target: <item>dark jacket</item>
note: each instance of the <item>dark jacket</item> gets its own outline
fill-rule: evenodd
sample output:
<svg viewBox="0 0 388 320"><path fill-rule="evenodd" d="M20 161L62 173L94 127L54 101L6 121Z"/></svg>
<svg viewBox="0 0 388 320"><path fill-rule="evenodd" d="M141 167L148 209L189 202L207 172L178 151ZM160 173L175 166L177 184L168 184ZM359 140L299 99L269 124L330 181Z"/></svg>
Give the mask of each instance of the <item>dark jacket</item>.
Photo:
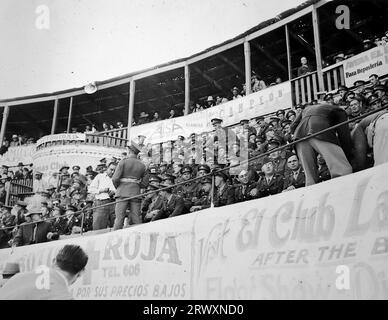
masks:
<svg viewBox="0 0 388 320"><path fill-rule="evenodd" d="M267 183L265 176L260 177L260 178L256 186L258 190L258 197L265 197L271 195L277 194L281 192L282 192L284 184L284 178L283 176L278 174L274 174L274 175L269 183Z"/></svg>
<svg viewBox="0 0 388 320"><path fill-rule="evenodd" d="M235 202L242 202L248 200L250 200L256 198L256 196L251 196L250 193L255 187L255 183L250 183L246 185L244 185L240 183L234 186L234 194Z"/></svg>
<svg viewBox="0 0 388 320"><path fill-rule="evenodd" d="M347 120L346 112L337 106L326 104L320 104L318 105L308 106L300 113L291 125L291 131L294 135L294 140L297 140L301 138L318 132ZM346 124L337 128L321 134L314 138L339 145L343 150L349 161L350 159L352 146L349 127Z"/></svg>
<svg viewBox="0 0 388 320"><path fill-rule="evenodd" d="M121 160L118 165L112 178L112 181L117 190L116 191L116 197L128 197L140 194L140 184L131 182L121 182L121 178L131 178L141 180L144 176L146 172L146 167L143 162L139 160L134 157L128 157Z"/></svg>
<svg viewBox="0 0 388 320"><path fill-rule="evenodd" d="M222 190L220 191L217 187L214 196L214 207L219 207L235 203L234 188L230 185L226 184Z"/></svg>
<svg viewBox="0 0 388 320"><path fill-rule="evenodd" d="M41 221L37 223L37 228L35 237L35 241L33 241L33 236L34 228L36 224L26 224L20 226L14 239L14 244L17 246L22 246L37 243L48 242L47 234L52 231L52 227L51 223L45 221ZM58 235L55 235L54 238L58 239Z"/></svg>
<svg viewBox="0 0 388 320"><path fill-rule="evenodd" d="M285 174L284 184L283 188L284 190L291 186L293 186L296 188L304 187L305 185L305 174L302 168L300 168L296 179L295 180L293 171L290 171Z"/></svg>
<svg viewBox="0 0 388 320"><path fill-rule="evenodd" d="M159 209L159 211L152 219L152 221L180 215L183 213L184 206L184 202L182 198L178 195L172 194L172 196L169 201L165 198L159 197L159 198L155 204L153 210L158 209Z"/></svg>

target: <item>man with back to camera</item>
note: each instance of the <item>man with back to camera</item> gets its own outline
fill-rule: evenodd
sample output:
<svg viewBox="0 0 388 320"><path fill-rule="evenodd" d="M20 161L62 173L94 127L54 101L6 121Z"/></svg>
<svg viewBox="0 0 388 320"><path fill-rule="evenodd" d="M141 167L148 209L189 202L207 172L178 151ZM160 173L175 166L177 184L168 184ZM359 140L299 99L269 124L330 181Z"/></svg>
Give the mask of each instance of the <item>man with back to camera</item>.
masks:
<svg viewBox="0 0 388 320"><path fill-rule="evenodd" d="M82 274L88 262L88 256L80 246L76 245L65 245L58 253L54 259L52 268L34 270L29 272L19 273L12 277L0 290L0 300L68 300L73 299L68 287L73 284Z"/></svg>
<svg viewBox="0 0 388 320"><path fill-rule="evenodd" d="M319 182L318 172L316 162L317 153L321 154L326 161L332 178L346 175L352 173L352 167L349 161L352 154L352 143L348 124L346 124L296 144L297 153L305 172L306 180L306 186L312 185ZM318 104L316 105L308 105L297 117L291 125L291 131L294 135L294 140L297 140L348 120L347 115L340 107L328 104Z"/></svg>
<svg viewBox="0 0 388 320"><path fill-rule="evenodd" d="M140 151L133 142L128 148L128 156L120 161L112 178L112 182L116 189L116 194L115 196L117 200L122 200L125 198L136 196L140 194L140 184L146 172L146 166L141 160L137 159L137 156ZM129 200L117 202L115 208L115 215L114 230L122 229L123 228L126 211L129 202L130 205L131 217L134 224L141 224L141 198L135 198Z"/></svg>

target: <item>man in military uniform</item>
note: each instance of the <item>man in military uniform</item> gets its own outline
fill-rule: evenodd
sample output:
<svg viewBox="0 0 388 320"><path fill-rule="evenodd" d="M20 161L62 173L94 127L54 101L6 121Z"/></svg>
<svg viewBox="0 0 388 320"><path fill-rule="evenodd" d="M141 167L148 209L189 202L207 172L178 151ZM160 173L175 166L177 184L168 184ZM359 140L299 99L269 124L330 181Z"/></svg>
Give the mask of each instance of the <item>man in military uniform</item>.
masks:
<svg viewBox="0 0 388 320"><path fill-rule="evenodd" d="M52 228L53 232L57 233L59 235L63 235L67 233L67 221L66 217L63 216L64 212L64 209L60 206L55 206L53 209L53 217L57 218L51 220Z"/></svg>
<svg viewBox="0 0 388 320"><path fill-rule="evenodd" d="M76 165L75 164L72 168L73 172L72 174L73 180L74 183L74 179L78 179L77 178L82 181L82 182L85 186L87 180L85 175L81 174L80 171L80 166ZM77 176L78 177L74 177L73 174L75 174L76 172Z"/></svg>
<svg viewBox="0 0 388 320"><path fill-rule="evenodd" d="M140 184L146 172L146 167L143 162L136 158L140 150L133 144L128 149L128 157L121 160L118 165L112 178L112 181L117 190L115 195L116 199L121 200L125 198L136 196L140 194ZM128 204L130 204L131 217L133 224L137 224L141 223L141 198L136 198L128 200L116 202L115 213L116 217L113 230L122 229L123 227L126 211Z"/></svg>
<svg viewBox="0 0 388 320"><path fill-rule="evenodd" d="M172 193L172 188L167 187L172 186L172 184L166 183L161 183L161 188L169 188L159 192L161 199L162 197L163 204L162 206L153 217L152 221L176 216L180 215L184 213L184 203L183 198L176 194Z"/></svg>
<svg viewBox="0 0 388 320"><path fill-rule="evenodd" d="M154 191L148 195L143 199L141 207L143 222L149 222L157 212L157 210L158 210L162 209L163 205L163 199L156 190L160 189L154 185L150 184L147 189L147 192Z"/></svg>
<svg viewBox="0 0 388 320"><path fill-rule="evenodd" d="M66 226L66 234L69 234L80 233L81 229L82 218L80 213L75 213L79 210L76 206L72 205L67 205L65 214L66 214L67 225Z"/></svg>
<svg viewBox="0 0 388 320"><path fill-rule="evenodd" d="M150 176L148 181L149 185L153 185L158 188L159 188L159 184L160 184L162 180L160 176L156 175L152 175Z"/></svg>
<svg viewBox="0 0 388 320"><path fill-rule="evenodd" d="M211 196L212 182L212 178L208 176L201 179L199 184L201 188L197 193L197 197L193 197L192 202L193 204L190 209L190 212L194 212L196 211L205 209L210 207L211 205Z"/></svg>
<svg viewBox="0 0 388 320"><path fill-rule="evenodd" d="M159 165L159 176L163 179L167 173L168 165L166 161L162 161Z"/></svg>
<svg viewBox="0 0 388 320"><path fill-rule="evenodd" d="M195 195L195 194L197 187L197 182L193 181L184 184L178 185L175 190L176 190L176 193L182 197L184 201L184 213L185 213L189 212L190 208L192 205L192 199ZM185 166L182 170L182 182L190 180L192 177L192 168L189 166Z"/></svg>
<svg viewBox="0 0 388 320"><path fill-rule="evenodd" d="M275 172L273 162L271 158L265 157L263 160L263 164L261 169L264 175L260 178L256 186L258 193L258 197L264 197L282 192L284 184L284 177L276 173Z"/></svg>
<svg viewBox="0 0 388 320"><path fill-rule="evenodd" d="M292 154L294 155L289 156L287 160L287 166L290 170L285 176L283 191L288 191L303 187L305 186L305 175L303 169L300 164L298 158L296 154Z"/></svg>
<svg viewBox="0 0 388 320"><path fill-rule="evenodd" d="M285 150L280 151L279 149L279 151L275 151L269 154L269 158L271 158L275 173L282 175L284 175L286 171L290 171L289 170L286 165L287 165L286 155L287 151ZM277 139L273 139L268 142L268 151L275 149L280 147L280 143Z"/></svg>
<svg viewBox="0 0 388 320"><path fill-rule="evenodd" d="M59 186L60 186L65 183L70 185L72 181L71 180L69 172L68 173L69 166L65 166L67 165L63 166L62 166L59 171L60 178L59 179Z"/></svg>
<svg viewBox="0 0 388 320"><path fill-rule="evenodd" d="M214 175L215 175L215 184L214 205L215 207L219 207L235 203L234 192L233 187L227 184L228 177L227 176L223 171L216 171Z"/></svg>
<svg viewBox="0 0 388 320"><path fill-rule="evenodd" d="M238 176L238 179L239 183L234 186L234 192L235 202L241 202L253 199L257 197L257 189L255 189L256 185L253 182L255 178L256 174L256 172L252 170L242 170Z"/></svg>

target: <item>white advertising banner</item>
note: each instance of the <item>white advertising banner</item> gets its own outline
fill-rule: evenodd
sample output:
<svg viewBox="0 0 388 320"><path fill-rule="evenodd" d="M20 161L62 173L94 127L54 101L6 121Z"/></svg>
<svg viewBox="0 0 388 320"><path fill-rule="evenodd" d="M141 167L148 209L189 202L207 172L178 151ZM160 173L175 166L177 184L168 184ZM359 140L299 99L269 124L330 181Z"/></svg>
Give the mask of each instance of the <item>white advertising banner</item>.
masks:
<svg viewBox="0 0 388 320"><path fill-rule="evenodd" d="M6 261L19 261L21 271L31 271L41 265L50 266L58 250L66 244L75 243L81 246L87 252L89 259L84 275L72 286L71 291L75 299L86 299L90 300L107 299L188 299L191 295L190 279L191 269L191 226L193 222L193 216L188 216L183 219L175 219L173 228L171 228L171 221L165 220L150 224L140 225L133 228L94 236L55 241L42 245L32 245L24 247L16 247L11 255L11 249L0 250L0 270L2 270Z"/></svg>
<svg viewBox="0 0 388 320"><path fill-rule="evenodd" d="M239 99L233 100L227 102L202 111L179 117L132 127L130 130L130 136L135 142L139 134L146 136L146 143L158 143L177 139L178 135L182 135L187 137L192 133L199 134L213 129L210 122L212 118L217 117L223 119L223 126L228 126L233 125L244 119L249 119L257 116L264 115L274 112L280 109L286 109L292 107L291 86L289 81L273 86Z"/></svg>
<svg viewBox="0 0 388 320"><path fill-rule="evenodd" d="M43 137L37 141L37 146L48 142L61 141L85 141L86 138L85 133L62 133L64 134L60 134L48 135Z"/></svg>
<svg viewBox="0 0 388 320"><path fill-rule="evenodd" d="M194 297L202 299L388 299L388 288L385 283L388 278L388 164L306 188L280 194L260 200L255 200L213 210L210 215L202 214L197 217L195 227L195 251Z"/></svg>
<svg viewBox="0 0 388 320"><path fill-rule="evenodd" d="M305 188L221 208L213 208L175 218L137 226L124 230L98 235L56 241L50 243L16 248L0 250L0 272L7 261L19 261L22 271L31 270L41 264L50 265L57 249L68 243L78 243L88 252L89 260L85 275L75 283L72 292L75 299L332 299L388 299L388 163L374 168Z"/></svg>
<svg viewBox="0 0 388 320"><path fill-rule="evenodd" d="M343 62L345 79L345 85L349 87L354 86L354 82L358 80L363 80L367 82L370 75L375 74L382 76L388 74L388 45L382 45L361 53L348 59Z"/></svg>

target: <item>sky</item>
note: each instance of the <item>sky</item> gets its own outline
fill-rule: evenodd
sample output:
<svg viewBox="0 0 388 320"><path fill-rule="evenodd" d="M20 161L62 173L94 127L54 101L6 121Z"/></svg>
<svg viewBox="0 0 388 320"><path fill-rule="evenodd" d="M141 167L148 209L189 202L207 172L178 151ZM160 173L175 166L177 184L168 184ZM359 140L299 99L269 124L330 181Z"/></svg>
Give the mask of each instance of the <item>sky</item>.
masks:
<svg viewBox="0 0 388 320"><path fill-rule="evenodd" d="M4 99L58 91L83 86L92 81L100 81L115 77L191 55L235 37L260 23L304 2L304 0L119 0L0 0L0 100Z"/></svg>

